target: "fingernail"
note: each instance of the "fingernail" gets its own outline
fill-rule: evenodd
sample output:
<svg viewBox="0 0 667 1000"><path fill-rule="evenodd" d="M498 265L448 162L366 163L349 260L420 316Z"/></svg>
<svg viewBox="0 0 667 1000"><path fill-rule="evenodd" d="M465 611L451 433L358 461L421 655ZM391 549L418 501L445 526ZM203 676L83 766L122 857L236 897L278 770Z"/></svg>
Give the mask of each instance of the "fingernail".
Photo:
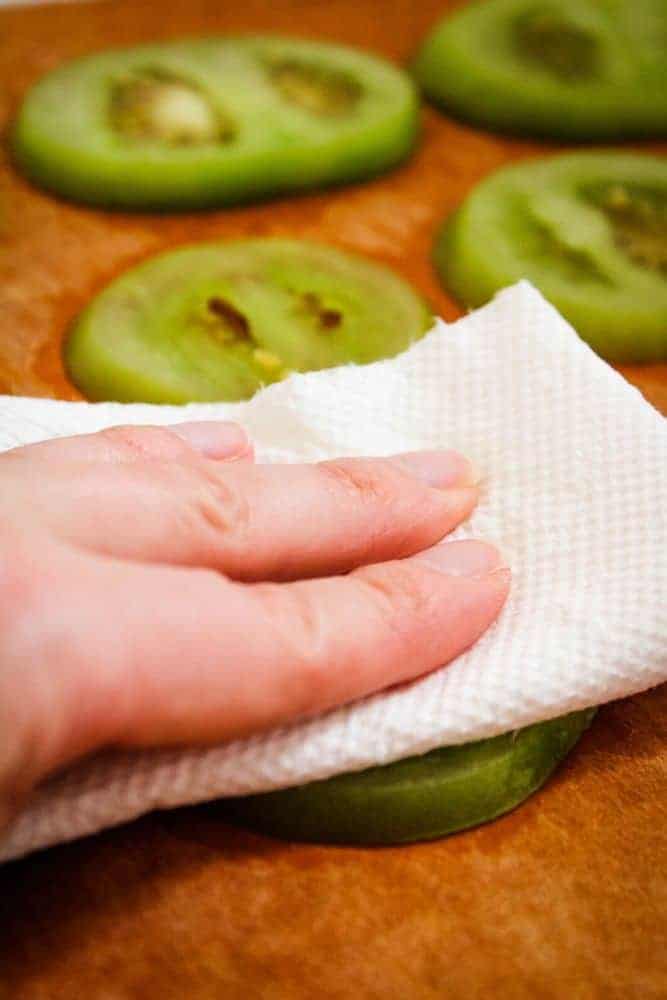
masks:
<svg viewBox="0 0 667 1000"><path fill-rule="evenodd" d="M445 488L457 486L472 486L476 481L474 469L467 458L455 451L445 450L432 450L430 451L416 451L395 456L392 461L410 475L433 487L440 488Z"/></svg>
<svg viewBox="0 0 667 1000"><path fill-rule="evenodd" d="M244 430L238 425L232 422L216 421L186 422L168 426L170 430L184 440L193 448L206 457L219 460L240 457L250 451L250 442Z"/></svg>
<svg viewBox="0 0 667 1000"><path fill-rule="evenodd" d="M473 539L441 543L423 552L415 558L448 575L464 577L481 577L505 567L502 558L495 546Z"/></svg>

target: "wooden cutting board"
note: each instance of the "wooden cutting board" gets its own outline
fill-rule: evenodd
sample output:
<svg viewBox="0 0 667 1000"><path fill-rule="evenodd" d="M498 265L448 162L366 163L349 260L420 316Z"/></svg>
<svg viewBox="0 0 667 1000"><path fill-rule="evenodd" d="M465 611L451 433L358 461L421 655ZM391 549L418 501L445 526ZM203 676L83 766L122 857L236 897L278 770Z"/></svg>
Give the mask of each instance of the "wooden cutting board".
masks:
<svg viewBox="0 0 667 1000"><path fill-rule="evenodd" d="M348 849L284 844L234 831L223 824L215 804L150 817L94 838L33 856L0 870L0 997L15 1000L214 1000L463 1000L560 998L571 1000L665 1000L667 987L667 687L602 709L592 729L549 785L520 810L484 828L431 844L392 849ZM63 373L59 345L71 319L112 277L146 256L176 244L218 237L277 234L320 239L383 260L415 284L447 320L460 312L439 288L428 260L434 228L477 180L502 163L555 150L554 146L506 139L467 128L426 109L422 144L409 165L371 183L236 210L175 216L112 214L65 204L28 186L0 153L0 392L79 398ZM146 4L121 2L7 10L0 14L0 121L8 124L22 94L37 76L71 56L112 45L199 32L274 30L353 43L404 61L447 3L433 0L247 0L233 9L216 2ZM624 373L667 414L667 365L627 368Z"/></svg>

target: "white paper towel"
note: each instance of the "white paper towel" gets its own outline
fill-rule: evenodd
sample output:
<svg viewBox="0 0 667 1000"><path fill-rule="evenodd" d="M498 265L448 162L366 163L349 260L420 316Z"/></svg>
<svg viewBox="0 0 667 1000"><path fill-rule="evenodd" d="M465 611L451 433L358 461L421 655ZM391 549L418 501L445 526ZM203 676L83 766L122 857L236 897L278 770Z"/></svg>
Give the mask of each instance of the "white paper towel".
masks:
<svg viewBox="0 0 667 1000"><path fill-rule="evenodd" d="M469 455L485 479L484 495L476 514L453 537L481 536L498 544L513 569L513 592L498 622L475 647L451 665L405 687L364 700L306 723L212 749L108 754L78 766L42 787L0 842L0 860L99 830L156 808L290 785L486 736L643 690L667 679L667 423L636 391L593 353L533 288L524 283L502 293L488 306L449 326L439 322L433 332L395 360L290 377L245 403L160 407L113 404L96 405L0 397L0 448L121 423L169 423L179 419L234 418L243 424L255 441L260 461L317 460L331 456L386 454L418 448L453 447Z"/></svg>

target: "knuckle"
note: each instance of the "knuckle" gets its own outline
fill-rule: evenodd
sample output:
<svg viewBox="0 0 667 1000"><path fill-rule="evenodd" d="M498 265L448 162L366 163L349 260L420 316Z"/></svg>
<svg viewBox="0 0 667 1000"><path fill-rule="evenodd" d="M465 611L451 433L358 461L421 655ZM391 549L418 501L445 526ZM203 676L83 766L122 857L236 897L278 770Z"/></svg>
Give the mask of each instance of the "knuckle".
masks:
<svg viewBox="0 0 667 1000"><path fill-rule="evenodd" d="M373 610L383 627L396 634L403 635L414 627L415 623L429 618L429 612L434 600L434 595L426 585L423 576L417 568L404 563L398 563L364 567L353 574L363 588Z"/></svg>
<svg viewBox="0 0 667 1000"><path fill-rule="evenodd" d="M179 437L166 428L158 426L144 426L120 425L98 432L98 439L119 459L133 461L145 459L177 459L190 453L188 447Z"/></svg>
<svg viewBox="0 0 667 1000"><path fill-rule="evenodd" d="M335 489L342 492L356 502L371 503L375 506L383 506L393 504L401 491L402 479L388 461L376 460L369 461L361 459L338 459L321 463L319 467L322 473Z"/></svg>
<svg viewBox="0 0 667 1000"><path fill-rule="evenodd" d="M473 504L473 497L458 491L436 489L407 472L393 459L339 459L319 465L321 475L328 479L333 501L355 527L363 562L375 562L406 556L435 543L456 525L469 511Z"/></svg>
<svg viewBox="0 0 667 1000"><path fill-rule="evenodd" d="M251 515L251 505L244 491L222 477L204 473L204 481L195 491L192 497L191 505L196 521L208 533L212 535L215 543L219 547L221 543L228 549L242 550L246 546L250 531Z"/></svg>
<svg viewBox="0 0 667 1000"><path fill-rule="evenodd" d="M332 679L330 637L326 616L306 585L293 584L286 588L276 584L262 584L255 589L261 601L263 617L270 622L274 640L282 661L290 665L277 692L276 717L311 715L326 702Z"/></svg>

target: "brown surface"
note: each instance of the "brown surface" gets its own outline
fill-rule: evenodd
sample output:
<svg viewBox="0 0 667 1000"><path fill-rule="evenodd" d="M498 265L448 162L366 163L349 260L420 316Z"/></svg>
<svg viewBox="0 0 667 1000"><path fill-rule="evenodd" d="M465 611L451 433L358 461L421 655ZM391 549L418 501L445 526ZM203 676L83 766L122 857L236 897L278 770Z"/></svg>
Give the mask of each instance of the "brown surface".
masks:
<svg viewBox="0 0 667 1000"><path fill-rule="evenodd" d="M429 1000L433 998L667 998L667 688L603 709L590 733L549 787L518 812L488 827L438 843L398 849L354 850L283 845L233 832L220 822L214 805L150 818L86 841L31 857L0 871L0 997L15 1000L226 998L281 1000ZM446 318L457 316L457 308L439 289L427 260L434 227L477 179L507 160L544 152L548 147L475 132L426 110L422 145L409 165L371 184L239 210L172 217L109 214L64 204L27 186L5 161L0 163L1 288L0 391L77 398L62 371L59 346L70 319L107 280L136 261L170 245L211 237L266 233L314 237L382 259L416 283ZM404 59L446 3L403 0L247 0L233 9L217 2L148 5L123 2L0 12L0 118L8 121L23 91L37 76L69 56L112 45L191 32L245 28L289 31L365 45L394 58ZM626 371L650 399L667 413L667 365Z"/></svg>

